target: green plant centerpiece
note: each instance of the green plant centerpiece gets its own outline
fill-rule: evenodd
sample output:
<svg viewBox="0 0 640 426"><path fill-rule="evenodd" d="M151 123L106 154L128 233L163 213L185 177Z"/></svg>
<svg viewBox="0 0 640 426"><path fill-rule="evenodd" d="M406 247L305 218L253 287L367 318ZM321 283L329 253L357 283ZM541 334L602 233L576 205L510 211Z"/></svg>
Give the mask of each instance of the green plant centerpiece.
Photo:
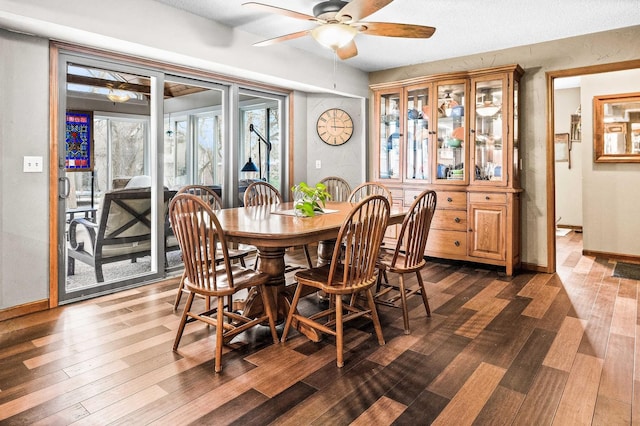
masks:
<svg viewBox="0 0 640 426"><path fill-rule="evenodd" d="M317 213L322 213L326 202L331 196L323 183L318 183L314 186L309 186L306 182L301 182L291 188L294 198L294 206L296 214L301 216L312 217Z"/></svg>

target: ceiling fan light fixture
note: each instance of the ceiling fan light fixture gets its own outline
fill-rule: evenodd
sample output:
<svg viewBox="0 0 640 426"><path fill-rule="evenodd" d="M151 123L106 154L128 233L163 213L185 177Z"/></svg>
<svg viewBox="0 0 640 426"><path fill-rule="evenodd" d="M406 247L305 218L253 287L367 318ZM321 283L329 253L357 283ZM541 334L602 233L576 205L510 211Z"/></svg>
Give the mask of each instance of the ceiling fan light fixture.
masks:
<svg viewBox="0 0 640 426"><path fill-rule="evenodd" d="M497 114L500 110L500 106L495 104L491 101L486 101L476 107L476 113L483 117L492 117Z"/></svg>
<svg viewBox="0 0 640 426"><path fill-rule="evenodd" d="M312 37L319 43L324 46L331 49L336 50L346 45L353 40L358 31L357 29L349 25L340 23L328 23L316 27L311 32Z"/></svg>
<svg viewBox="0 0 640 426"><path fill-rule="evenodd" d="M125 92L120 91L116 91L112 89L110 89L108 95L107 93L107 97L110 101L114 102L121 103L127 102L130 98L129 94Z"/></svg>

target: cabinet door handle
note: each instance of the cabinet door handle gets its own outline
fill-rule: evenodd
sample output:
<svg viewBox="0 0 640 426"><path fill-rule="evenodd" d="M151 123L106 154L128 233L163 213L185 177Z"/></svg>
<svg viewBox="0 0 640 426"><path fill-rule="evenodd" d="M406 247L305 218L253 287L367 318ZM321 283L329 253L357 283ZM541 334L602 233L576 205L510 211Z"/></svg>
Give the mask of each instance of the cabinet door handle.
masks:
<svg viewBox="0 0 640 426"><path fill-rule="evenodd" d="M485 196L485 200L490 200L490 196Z"/></svg>
<svg viewBox="0 0 640 426"><path fill-rule="evenodd" d="M452 202L453 201L451 197L448 197L447 200L447 202Z"/></svg>
<svg viewBox="0 0 640 426"><path fill-rule="evenodd" d="M454 243L455 246L458 247L460 246L460 242L456 240Z"/></svg>
<svg viewBox="0 0 640 426"><path fill-rule="evenodd" d="M461 221L462 220L458 217L457 217L453 220L457 223L460 223Z"/></svg>
<svg viewBox="0 0 640 426"><path fill-rule="evenodd" d="M472 133L475 133L475 129L470 129L471 134Z"/></svg>

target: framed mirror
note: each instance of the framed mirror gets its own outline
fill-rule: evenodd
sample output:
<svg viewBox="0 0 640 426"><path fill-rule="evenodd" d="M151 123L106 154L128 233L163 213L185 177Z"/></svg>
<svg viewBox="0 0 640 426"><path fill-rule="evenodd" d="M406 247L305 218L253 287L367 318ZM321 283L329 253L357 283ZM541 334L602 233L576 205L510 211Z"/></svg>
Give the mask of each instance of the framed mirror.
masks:
<svg viewBox="0 0 640 426"><path fill-rule="evenodd" d="M594 137L594 162L605 163L640 162L640 93L621 94L597 96L593 98Z"/></svg>

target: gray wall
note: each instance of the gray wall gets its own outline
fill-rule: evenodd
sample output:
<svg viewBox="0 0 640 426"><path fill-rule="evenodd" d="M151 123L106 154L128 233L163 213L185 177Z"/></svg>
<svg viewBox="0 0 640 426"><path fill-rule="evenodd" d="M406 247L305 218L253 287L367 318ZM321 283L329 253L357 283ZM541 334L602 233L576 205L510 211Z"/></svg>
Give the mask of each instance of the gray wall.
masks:
<svg viewBox="0 0 640 426"><path fill-rule="evenodd" d="M523 165L522 182L525 191L522 197L522 259L524 263L543 266L547 266L547 229L546 134L547 130L546 103L546 72L631 60L640 58L640 26L532 45L479 54L453 59L393 69L370 74L370 84L393 81L433 74L484 68L515 63L519 64L526 70L522 80L521 131ZM611 252L640 255L640 240L627 233L623 238L637 241L623 246L619 242L614 246L608 246ZM620 191L616 185L616 196L628 197L632 187L626 192ZM617 230L604 227L600 229L604 235ZM591 156L584 154L584 162L588 163ZM587 182L589 191L598 187L591 188L592 182ZM593 218L603 221L604 217ZM585 234L585 243L589 243ZM590 214L585 210L585 216Z"/></svg>
<svg viewBox="0 0 640 426"><path fill-rule="evenodd" d="M49 246L49 193L48 189L49 101L49 50L48 41L28 36L10 33L0 29L0 95L2 99L0 106L0 303L0 309L48 298ZM23 156L43 156L44 171L40 173L23 173Z"/></svg>
<svg viewBox="0 0 640 426"><path fill-rule="evenodd" d="M623 254L640 255L640 220L637 215L640 208L640 197L637 192L640 187L640 164L636 163L605 164L593 162L593 155L584 155L582 165L583 178L584 250ZM583 113L587 120L592 117L593 97L598 95L640 92L640 70L629 70L581 77L581 94ZM583 125L583 148L585 153L593 153L593 127Z"/></svg>
<svg viewBox="0 0 640 426"><path fill-rule="evenodd" d="M364 101L360 99L330 96L314 95L309 95L307 100L308 112L306 140L307 151L306 166L306 182L313 185L325 177L333 175L342 177L354 188L365 180L365 174L366 138L367 133L364 124ZM323 142L319 137L316 130L316 123L319 116L329 108L340 108L350 114L354 124L354 131L351 139L341 146L331 146ZM316 169L316 161L320 161L321 167Z"/></svg>

